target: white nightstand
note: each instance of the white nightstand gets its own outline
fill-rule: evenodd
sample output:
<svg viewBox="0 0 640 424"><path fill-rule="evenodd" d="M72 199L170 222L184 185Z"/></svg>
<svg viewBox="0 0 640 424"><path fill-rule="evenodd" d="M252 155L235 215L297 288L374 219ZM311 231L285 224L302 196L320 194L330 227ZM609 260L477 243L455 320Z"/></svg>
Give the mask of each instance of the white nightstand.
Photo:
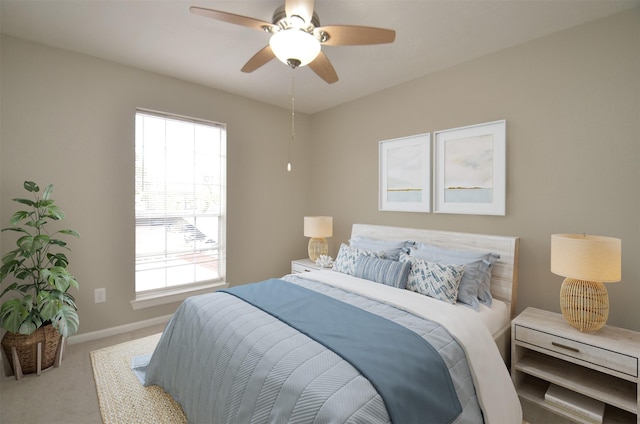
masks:
<svg viewBox="0 0 640 424"><path fill-rule="evenodd" d="M291 261L291 273L300 273L313 271L318 270L328 270L331 268L323 268L317 265L308 258L304 259L295 260Z"/></svg>
<svg viewBox="0 0 640 424"><path fill-rule="evenodd" d="M562 416L580 423L593 423L568 410L546 402L543 396L551 383L560 386L605 403L604 423L640 423L640 392L639 387L640 333L606 325L598 333L582 332L570 326L560 314L533 308L528 308L512 321L512 365L511 370L513 382L520 397Z"/></svg>

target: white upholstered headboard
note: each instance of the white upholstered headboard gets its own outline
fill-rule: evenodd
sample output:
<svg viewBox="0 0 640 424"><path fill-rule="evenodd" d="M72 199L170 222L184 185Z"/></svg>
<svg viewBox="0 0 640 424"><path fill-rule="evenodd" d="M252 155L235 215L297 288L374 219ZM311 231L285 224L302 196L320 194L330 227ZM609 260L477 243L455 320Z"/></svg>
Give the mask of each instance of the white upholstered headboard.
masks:
<svg viewBox="0 0 640 424"><path fill-rule="evenodd" d="M519 237L489 235L457 232L423 229L416 229L397 227L361 224L354 224L352 228L352 237L358 235L387 240L395 240L399 241L408 240L427 243L450 249L473 250L498 253L501 258L495 263L492 271L491 288L492 296L505 302L509 308L511 318L515 318L517 294L518 259Z"/></svg>

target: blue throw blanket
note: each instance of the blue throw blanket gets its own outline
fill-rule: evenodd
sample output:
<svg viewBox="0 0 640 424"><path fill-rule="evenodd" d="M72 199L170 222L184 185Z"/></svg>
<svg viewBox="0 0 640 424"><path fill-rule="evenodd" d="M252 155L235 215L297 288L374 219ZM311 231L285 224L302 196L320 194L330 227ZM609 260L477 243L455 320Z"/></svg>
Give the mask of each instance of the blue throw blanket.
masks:
<svg viewBox="0 0 640 424"><path fill-rule="evenodd" d="M263 282L235 287L224 291L253 305L286 323L330 349L350 363L370 381L383 398L392 421L396 423L426 422L431 423L449 423L455 420L462 410L447 368L437 351L422 337L410 330L389 320L319 293L281 280L272 279Z"/></svg>

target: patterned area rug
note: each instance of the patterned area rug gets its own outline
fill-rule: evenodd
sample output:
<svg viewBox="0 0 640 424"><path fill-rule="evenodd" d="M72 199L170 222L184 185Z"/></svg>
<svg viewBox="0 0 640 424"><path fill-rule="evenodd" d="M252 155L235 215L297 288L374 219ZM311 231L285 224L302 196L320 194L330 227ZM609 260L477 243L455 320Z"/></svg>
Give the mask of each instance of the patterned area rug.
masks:
<svg viewBox="0 0 640 424"><path fill-rule="evenodd" d="M142 424L171 423L187 423L186 418L179 404L158 386L145 387L141 385L131 369L131 360L135 356L151 353L159 341L160 333L143 338L97 350L90 353L102 419L105 424L113 424L138 423Z"/></svg>

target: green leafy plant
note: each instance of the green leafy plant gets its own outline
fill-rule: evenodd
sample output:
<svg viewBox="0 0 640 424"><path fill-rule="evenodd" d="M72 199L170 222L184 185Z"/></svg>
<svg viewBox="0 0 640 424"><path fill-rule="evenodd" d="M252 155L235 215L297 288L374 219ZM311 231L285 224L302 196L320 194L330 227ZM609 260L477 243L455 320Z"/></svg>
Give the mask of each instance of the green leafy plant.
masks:
<svg viewBox="0 0 640 424"><path fill-rule="evenodd" d="M0 326L10 332L28 335L49 322L65 337L75 334L80 324L75 299L68 291L71 287L79 288L78 282L67 269L68 259L60 250L69 250L66 242L58 238L61 235L79 237L78 233L72 230L66 229L49 234L46 227L50 221L58 221L64 219L64 214L51 197L53 186L49 185L43 190L42 197L37 197L40 190L37 184L31 181L26 181L23 186L29 193L33 193L33 200L18 198L12 200L28 208L14 213L10 220L10 226L1 230L21 233L16 242L17 247L3 256L0 271L0 284L4 284L5 280L9 280L9 284L0 295L0 299L6 295L10 298L4 302L0 308Z"/></svg>

